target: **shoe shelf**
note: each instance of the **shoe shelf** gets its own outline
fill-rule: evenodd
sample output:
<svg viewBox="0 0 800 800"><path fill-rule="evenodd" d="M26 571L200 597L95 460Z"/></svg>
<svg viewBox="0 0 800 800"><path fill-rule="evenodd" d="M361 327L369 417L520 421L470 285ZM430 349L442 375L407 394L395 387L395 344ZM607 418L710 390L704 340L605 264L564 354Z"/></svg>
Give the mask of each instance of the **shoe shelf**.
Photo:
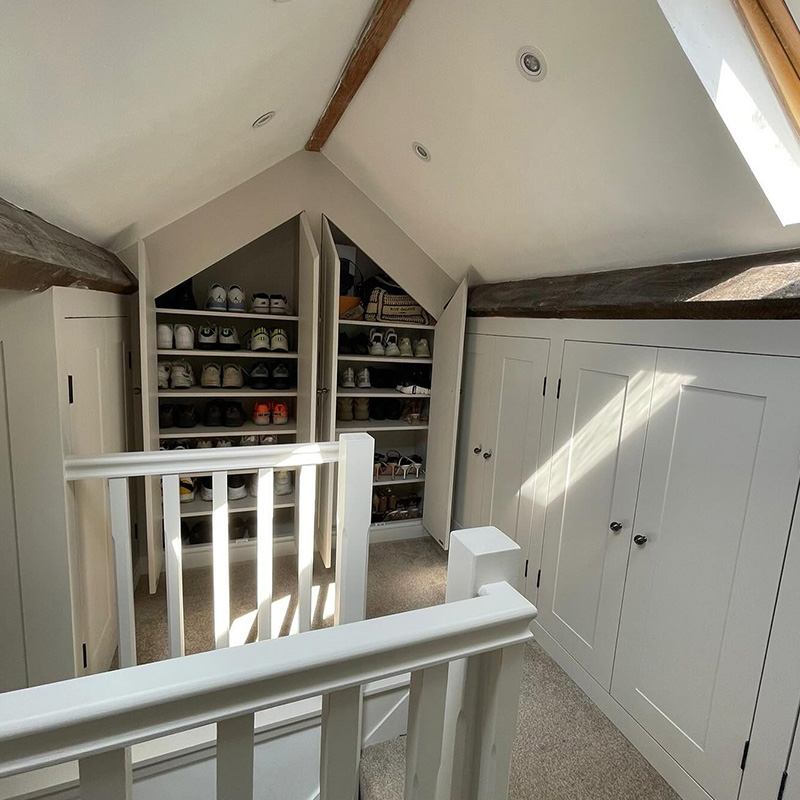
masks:
<svg viewBox="0 0 800 800"><path fill-rule="evenodd" d="M354 320L347 320L339 319L339 326L351 326L373 328L393 328L401 330L435 330L435 325L425 325L410 323L378 322L374 321Z"/></svg>
<svg viewBox="0 0 800 800"><path fill-rule="evenodd" d="M370 530L372 532L388 528L419 527L422 522L422 516L413 518L401 520L393 520L371 523Z"/></svg>
<svg viewBox="0 0 800 800"><path fill-rule="evenodd" d="M382 356L360 355L351 355L339 353L338 358L339 362L368 362L377 366L384 363L405 364L411 366L418 364L433 364L433 358L415 357L394 357Z"/></svg>
<svg viewBox="0 0 800 800"><path fill-rule="evenodd" d="M425 476L417 477L379 479L373 482L373 487L397 485L408 485L423 484L426 480Z"/></svg>
<svg viewBox="0 0 800 800"><path fill-rule="evenodd" d="M210 399L261 398L296 397L298 393L296 388L285 390L276 390L272 389L258 390L247 387L234 389L214 388L200 388L195 387L188 389L162 389L157 392L160 399L205 398Z"/></svg>
<svg viewBox="0 0 800 800"><path fill-rule="evenodd" d="M337 390L337 398L347 397L388 398L394 398L402 400L429 399L430 395L403 393L396 389L370 388L347 388L339 387Z"/></svg>
<svg viewBox="0 0 800 800"><path fill-rule="evenodd" d="M220 359L239 358L270 359L298 359L298 352L271 351L252 351L243 349L235 350L216 350L194 349L190 350L168 349L160 349L156 351L158 356L187 357L196 357Z"/></svg>
<svg viewBox="0 0 800 800"><path fill-rule="evenodd" d="M296 434L296 422L292 418L286 425L258 425L253 422L247 422L243 425L238 427L227 427L223 426L209 427L199 425L193 428L182 428L176 427L162 428L159 432L159 437L168 439L197 438L230 438L254 434L262 434L283 435Z"/></svg>
<svg viewBox="0 0 800 800"><path fill-rule="evenodd" d="M180 504L180 514L182 518L206 516L212 514L212 501L204 500L199 496L189 502ZM244 498L228 501L229 513L244 513L257 511L257 505L256 498L249 495ZM293 491L290 495L274 495L274 509L291 508L295 507L295 495Z"/></svg>
<svg viewBox="0 0 800 800"><path fill-rule="evenodd" d="M399 420L371 420L337 421L336 429L337 433L360 432L403 431L422 431L428 429L428 424L413 424L405 423Z"/></svg>
<svg viewBox="0 0 800 800"><path fill-rule="evenodd" d="M299 317L294 315L276 315L262 314L251 312L221 311L200 309L196 310L156 308L156 312L158 316L183 316L194 317L211 320L214 319L238 319L259 320L273 322L282 322L287 321L294 322L298 321Z"/></svg>

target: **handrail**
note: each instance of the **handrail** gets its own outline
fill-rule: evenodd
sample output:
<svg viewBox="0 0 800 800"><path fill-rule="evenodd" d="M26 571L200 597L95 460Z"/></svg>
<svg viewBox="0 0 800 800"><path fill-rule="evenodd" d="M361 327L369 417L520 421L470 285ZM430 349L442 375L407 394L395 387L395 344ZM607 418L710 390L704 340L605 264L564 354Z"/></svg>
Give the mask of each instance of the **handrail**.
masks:
<svg viewBox="0 0 800 800"><path fill-rule="evenodd" d="M0 778L88 756L320 694L335 692L408 671L414 671L526 642L532 638L529 626L536 613L536 608L506 582L482 586L479 597L236 648L225 649L0 695Z"/></svg>

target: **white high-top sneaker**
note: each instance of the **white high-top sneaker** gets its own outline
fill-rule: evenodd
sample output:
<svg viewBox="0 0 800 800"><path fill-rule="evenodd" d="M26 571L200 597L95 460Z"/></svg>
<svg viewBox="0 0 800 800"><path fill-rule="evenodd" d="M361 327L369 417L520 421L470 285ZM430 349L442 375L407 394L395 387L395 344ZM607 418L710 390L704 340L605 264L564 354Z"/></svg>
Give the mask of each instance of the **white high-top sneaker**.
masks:
<svg viewBox="0 0 800 800"><path fill-rule="evenodd" d="M227 291L227 309L230 311L245 312L245 294L241 286L234 284L229 287Z"/></svg>

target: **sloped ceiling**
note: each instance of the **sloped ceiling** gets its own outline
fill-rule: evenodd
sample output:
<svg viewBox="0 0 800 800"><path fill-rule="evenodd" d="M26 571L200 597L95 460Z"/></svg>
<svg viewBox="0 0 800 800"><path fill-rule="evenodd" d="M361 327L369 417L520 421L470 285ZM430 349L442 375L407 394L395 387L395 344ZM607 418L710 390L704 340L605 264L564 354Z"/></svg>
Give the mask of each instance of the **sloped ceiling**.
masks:
<svg viewBox="0 0 800 800"><path fill-rule="evenodd" d="M323 152L402 227L436 261L456 279L472 265L486 281L742 254L800 245L800 226L781 226L697 78L655 0L460 0L457 6L443 0L415 0ZM521 45L536 45L547 57L548 75L540 84L523 79L514 60ZM429 164L416 159L410 147L417 139L433 154Z"/></svg>
<svg viewBox="0 0 800 800"><path fill-rule="evenodd" d="M286 3L269 0L167 0L4 0L0 5L0 104L4 121L0 128L0 195L71 231L106 245L123 229L136 222L145 234L157 229L301 149L331 93L339 73L373 5L373 0L298 0ZM268 110L278 111L274 121L255 130L250 123Z"/></svg>

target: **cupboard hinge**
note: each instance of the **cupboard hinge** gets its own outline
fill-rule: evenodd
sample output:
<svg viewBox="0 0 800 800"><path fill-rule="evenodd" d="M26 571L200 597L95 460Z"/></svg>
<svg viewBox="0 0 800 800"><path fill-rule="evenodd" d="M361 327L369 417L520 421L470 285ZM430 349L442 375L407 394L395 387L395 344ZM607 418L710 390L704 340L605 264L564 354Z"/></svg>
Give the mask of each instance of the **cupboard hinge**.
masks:
<svg viewBox="0 0 800 800"><path fill-rule="evenodd" d="M559 378L557 386L557 392L556 396L558 400L560 398L561 382L561 378Z"/></svg>
<svg viewBox="0 0 800 800"><path fill-rule="evenodd" d="M749 750L750 744L750 740L747 740L744 745L740 767L743 772L746 766Z"/></svg>
<svg viewBox="0 0 800 800"><path fill-rule="evenodd" d="M543 380L543 393L542 391L543 396L546 396L546 390L547 380L547 376L545 376Z"/></svg>
<svg viewBox="0 0 800 800"><path fill-rule="evenodd" d="M777 795L777 800L782 800L784 795L787 782L788 778L788 772L784 771L781 779L778 796Z"/></svg>
<svg viewBox="0 0 800 800"><path fill-rule="evenodd" d="M524 577L527 578L528 574L529 561L527 559L525 562Z"/></svg>
<svg viewBox="0 0 800 800"><path fill-rule="evenodd" d="M536 587L538 588L540 587L541 573L541 569L539 569L537 574L537 578Z"/></svg>
<svg viewBox="0 0 800 800"><path fill-rule="evenodd" d="M68 400L69 404L73 404L74 402L73 376L68 374Z"/></svg>
<svg viewBox="0 0 800 800"><path fill-rule="evenodd" d="M88 668L87 643L86 645L85 641L82 645L82 650L83 668L86 669Z"/></svg>

